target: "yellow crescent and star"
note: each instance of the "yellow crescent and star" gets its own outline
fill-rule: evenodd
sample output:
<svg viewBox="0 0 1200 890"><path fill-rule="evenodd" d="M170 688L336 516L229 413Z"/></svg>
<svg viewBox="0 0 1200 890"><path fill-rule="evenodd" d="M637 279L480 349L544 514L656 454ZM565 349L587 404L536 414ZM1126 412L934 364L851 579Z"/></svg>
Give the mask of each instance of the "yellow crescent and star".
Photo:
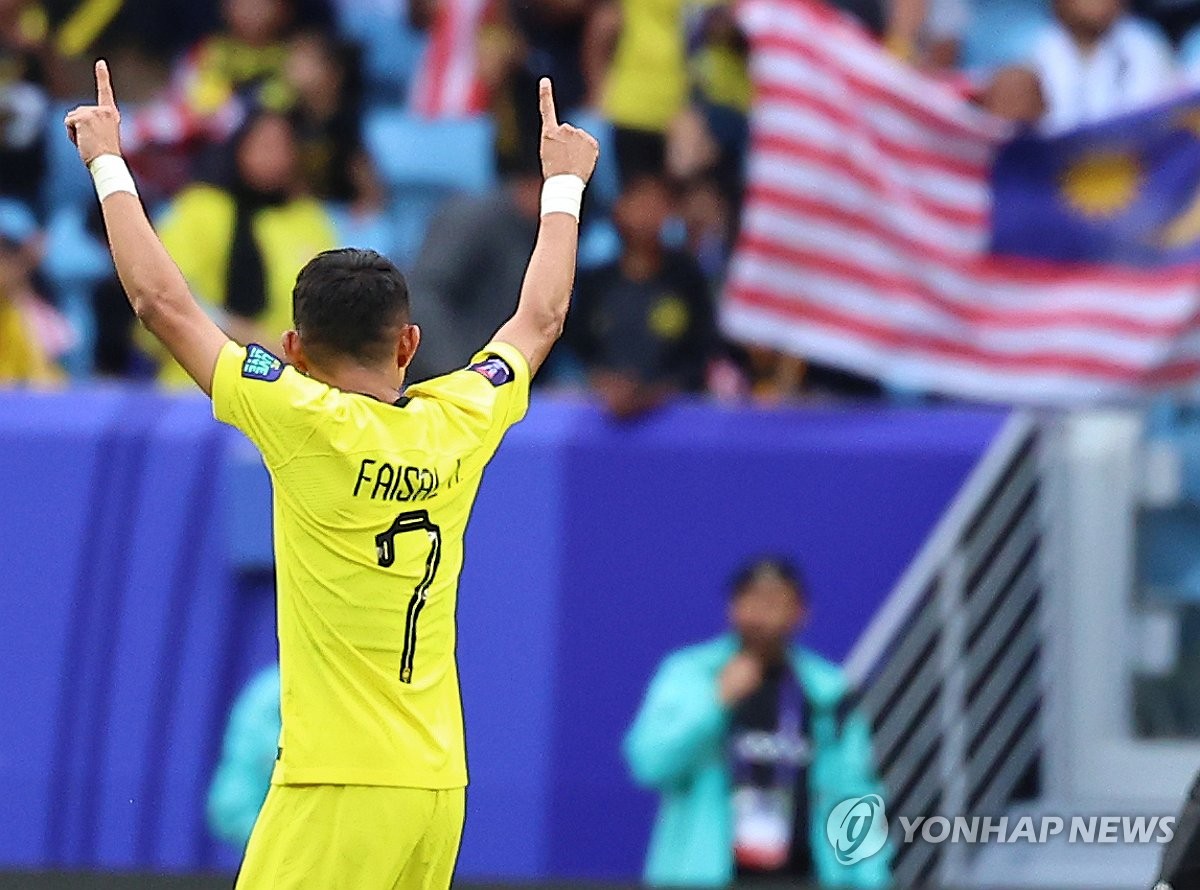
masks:
<svg viewBox="0 0 1200 890"><path fill-rule="evenodd" d="M1060 176L1059 184L1062 197L1071 208L1085 218L1098 221L1115 217L1129 208L1141 194L1148 176L1136 150L1120 148L1102 148L1085 152L1073 159ZM1200 181L1193 195L1181 212L1161 226L1150 239L1161 248L1175 251L1200 242ZM1200 105L1181 109L1174 116L1176 127L1200 138Z"/></svg>

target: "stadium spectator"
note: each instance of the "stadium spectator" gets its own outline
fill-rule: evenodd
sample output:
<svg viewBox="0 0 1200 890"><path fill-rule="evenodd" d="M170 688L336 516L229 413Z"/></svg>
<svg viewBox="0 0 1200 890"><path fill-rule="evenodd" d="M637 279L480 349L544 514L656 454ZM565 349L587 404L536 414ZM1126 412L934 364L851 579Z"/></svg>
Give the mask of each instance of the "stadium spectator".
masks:
<svg viewBox="0 0 1200 890"><path fill-rule="evenodd" d="M507 0L499 5L495 20L485 25L480 50L481 75L492 96L491 107L498 127L497 144L501 169L507 171L521 165L536 149L536 142L530 134L535 133L538 111L535 101L537 80L544 75L553 78L558 105L568 114L586 101L586 83L579 63L592 0Z"/></svg>
<svg viewBox="0 0 1200 890"><path fill-rule="evenodd" d="M617 417L631 417L652 409L677 392L703 390L708 364L718 350L714 314L707 283L696 261L686 252L665 247L661 233L674 208L673 194L667 182L660 177L642 173L628 182L614 208L614 220L623 244L617 261L580 275L567 324L566 344L588 372L590 387Z"/></svg>
<svg viewBox="0 0 1200 890"><path fill-rule="evenodd" d="M888 5L885 43L892 53L903 60L922 67L936 70L954 68L959 64L961 46L970 22L970 8L967 0L897 0Z"/></svg>
<svg viewBox="0 0 1200 890"><path fill-rule="evenodd" d="M284 74L287 52L285 37L295 12L291 0L222 0L221 8L226 28L201 41L187 57L176 76L190 109L202 118L215 114L237 95L246 93L257 104L279 110L287 108L292 99Z"/></svg>
<svg viewBox="0 0 1200 890"><path fill-rule="evenodd" d="M542 179L536 165L510 177L490 194L456 196L447 201L433 217L409 278L414 318L423 330L422 345L411 366L411 380L418 381L457 369L478 349L513 310L536 235Z"/></svg>
<svg viewBox="0 0 1200 890"><path fill-rule="evenodd" d="M751 562L733 580L729 609L730 631L714 640L686 647L667 656L658 668L622 748L635 780L662 794L644 873L647 883L658 886L728 886L734 879L770 878L789 883L813 881L824 887L885 887L889 881L887 851L849 866L840 865L824 832L831 807L845 799L879 792L866 721L853 708L846 678L837 666L791 641L809 613L803 586L795 569L784 560L769 558Z"/></svg>
<svg viewBox="0 0 1200 890"><path fill-rule="evenodd" d="M152 191L170 194L193 174L204 144L223 144L239 128L248 108L266 108L281 112L289 111L296 100L285 75L288 52L286 38L296 13L294 0L221 0L220 7L224 27L199 41L177 64L167 88L152 102L130 114L123 126L123 149L133 160ZM163 173L160 155L170 151L179 156L175 166L182 170Z"/></svg>
<svg viewBox="0 0 1200 890"><path fill-rule="evenodd" d="M614 126L616 159L624 180L642 173L662 173L666 157L666 134L671 124L686 107L689 92L685 32L685 3L681 0L648 3L637 0L604 0L597 8L590 21L584 47L584 68L593 104L602 110Z"/></svg>
<svg viewBox="0 0 1200 890"><path fill-rule="evenodd" d="M295 134L288 118L271 112L260 112L245 123L231 144L226 188L200 184L189 187L174 200L159 228L161 237L197 297L214 309L230 336L242 343L257 342L277 349L282 333L291 327L291 294L297 273L313 254L336 246L333 224L323 205L301 192ZM189 381L181 369L142 339L152 354L163 359L159 380L169 385L184 385Z"/></svg>
<svg viewBox="0 0 1200 890"><path fill-rule="evenodd" d="M614 125L614 148L622 179L666 170L679 179L717 171L727 183L737 181L747 133L745 119L750 97L746 44L733 19L732 4L719 0L694 6L680 0L644 4L635 0L603 0L594 10L582 45L583 67L591 105L600 108Z"/></svg>
<svg viewBox="0 0 1200 890"><path fill-rule="evenodd" d="M27 4L30 29L43 44L55 96L86 96L92 88L92 65L96 57L119 58L127 71L128 92L140 102L148 100L165 81L171 60L211 29L214 24L216 3L164 3L159 0L43 0Z"/></svg>
<svg viewBox="0 0 1200 890"><path fill-rule="evenodd" d="M96 56L132 49L142 56L168 61L193 46L206 35L221 28L221 0L170 3L157 0L24 0L26 26L28 31L46 44L57 59L80 63L78 72L73 71L67 87L70 94L85 94L83 89L72 89L92 86L79 80L79 76L86 74L90 82L92 62ZM293 0L293 17L296 27L329 29L334 22L329 0ZM126 89L137 89L136 78L125 77Z"/></svg>
<svg viewBox="0 0 1200 890"><path fill-rule="evenodd" d="M1038 36L1026 65L1037 78L1025 80L1024 88L1030 95L1014 104L1031 107L1041 104L1040 125L1045 132L1060 132L1152 103L1167 94L1177 83L1170 44L1153 26L1128 14L1124 0L1054 0L1055 20Z"/></svg>
<svg viewBox="0 0 1200 890"><path fill-rule="evenodd" d="M672 121L667 133L666 170L674 179L684 181L700 177L711 178L721 186L732 207L739 207L742 188L742 174L749 133L748 120L752 90L748 69L749 47L735 20L732 7L725 5L713 5L691 16L688 31L688 57L692 99L688 106Z"/></svg>
<svg viewBox="0 0 1200 890"><path fill-rule="evenodd" d="M47 79L36 19L34 6L22 0L0 0L0 194L18 198L32 205L37 204L45 168L45 121L48 108Z"/></svg>
<svg viewBox="0 0 1200 890"><path fill-rule="evenodd" d="M799 357L788 355L776 350L759 346L746 346L744 364L749 380L749 394L757 402L764 405L772 405L798 398L802 395L807 368L806 362Z"/></svg>
<svg viewBox="0 0 1200 890"><path fill-rule="evenodd" d="M509 15L527 51L521 68L527 79L548 76L554 81L558 104L567 109L577 108L585 102L587 86L580 63L587 23L594 6L593 0L536 0L532 2L508 0ZM524 118L532 117L532 108Z"/></svg>
<svg viewBox="0 0 1200 890"><path fill-rule="evenodd" d="M93 371L100 376L123 377L144 376L148 371L145 362L138 363L142 357L135 347L134 338L136 320L114 268L108 264L102 275L94 282L91 297L94 325ZM98 201L89 211L85 219L85 236L93 240L101 251L106 240Z"/></svg>
<svg viewBox="0 0 1200 890"><path fill-rule="evenodd" d="M206 809L208 825L213 835L242 851L245 847L267 794L276 759L281 727L279 666L274 664L253 675L239 693L231 709L224 735L221 755L209 789Z"/></svg>
<svg viewBox="0 0 1200 890"><path fill-rule="evenodd" d="M1037 73L1028 68L1019 66L1009 66L998 71L984 87L979 97L980 104L997 116L1027 127L1033 127L1041 120L1046 110Z"/></svg>
<svg viewBox="0 0 1200 890"><path fill-rule="evenodd" d="M377 212L384 203L383 186L362 140L362 80L357 51L352 46L311 31L291 41L284 76L296 99L292 114L298 136L301 171L308 187L316 198L352 205L361 213Z"/></svg>
<svg viewBox="0 0 1200 890"><path fill-rule="evenodd" d="M719 290L731 255L736 226L736 215L734 207L715 179L707 177L699 177L685 182L679 204L679 213L684 225L688 250L696 260L714 293Z"/></svg>
<svg viewBox="0 0 1200 890"><path fill-rule="evenodd" d="M45 383L58 380L63 376L55 361L73 345L72 331L60 314L40 297L35 288L34 277L40 254L40 232L30 210L12 199L0 199L0 383Z"/></svg>
<svg viewBox="0 0 1200 890"><path fill-rule="evenodd" d="M765 408L799 400L854 399L877 399L889 391L879 381L765 346L743 343L734 345L731 351L736 381L728 378L729 368L722 366L722 397L747 398ZM710 372L710 389L715 390L713 376Z"/></svg>
<svg viewBox="0 0 1200 890"><path fill-rule="evenodd" d="M0 289L0 386L16 384L45 383L57 380L60 376L38 341L21 306Z"/></svg>

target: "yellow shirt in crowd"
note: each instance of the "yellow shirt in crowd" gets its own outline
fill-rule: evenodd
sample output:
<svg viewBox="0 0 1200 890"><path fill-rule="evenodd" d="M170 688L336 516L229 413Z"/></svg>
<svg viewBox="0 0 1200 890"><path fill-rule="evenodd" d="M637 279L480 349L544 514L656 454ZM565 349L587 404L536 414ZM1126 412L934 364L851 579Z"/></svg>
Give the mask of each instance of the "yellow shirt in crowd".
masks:
<svg viewBox="0 0 1200 890"><path fill-rule="evenodd" d="M620 0L622 25L605 89L604 107L609 119L619 127L663 133L688 101L689 79L686 40L686 18L690 11L726 4L727 0ZM724 73L712 71L709 76L724 77Z"/></svg>
<svg viewBox="0 0 1200 890"><path fill-rule="evenodd" d="M30 328L20 308L0 294L0 385L19 383L44 383L58 381L62 375L46 355Z"/></svg>
<svg viewBox="0 0 1200 890"><path fill-rule="evenodd" d="M229 192L202 184L185 189L176 198L158 228L161 239L199 301L217 314L226 301L226 280L235 222L235 203ZM278 349L278 342L284 332L292 327L292 294L297 274L315 254L337 246L333 220L317 200L303 198L259 211L254 222L254 233L262 253L267 298L265 311L257 319L271 347ZM190 385L190 378L152 338L139 330L139 345L163 361L159 379L166 386Z"/></svg>

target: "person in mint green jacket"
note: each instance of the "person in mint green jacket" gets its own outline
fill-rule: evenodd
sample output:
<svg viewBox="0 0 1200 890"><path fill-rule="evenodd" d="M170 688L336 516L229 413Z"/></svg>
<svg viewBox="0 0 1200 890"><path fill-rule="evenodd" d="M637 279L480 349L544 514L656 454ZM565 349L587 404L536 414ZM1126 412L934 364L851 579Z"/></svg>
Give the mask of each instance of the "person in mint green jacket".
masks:
<svg viewBox="0 0 1200 890"><path fill-rule="evenodd" d="M670 653L658 668L622 748L635 781L662 794L650 844L643 878L652 886L715 887L757 878L812 882L824 887L883 888L890 884L890 847L863 858L838 854L827 835L827 821L834 808L845 800L883 793L873 764L868 723L852 706L852 692L840 668L791 641L807 615L803 586L795 569L783 559L761 559L744 568L733 581L729 611L732 633Z"/></svg>
<svg viewBox="0 0 1200 890"><path fill-rule="evenodd" d="M238 694L232 707L224 735L221 756L209 789L206 808L207 821L211 832L240 851L244 849L268 792L277 754L281 726L280 703L280 676L278 664L272 664L253 675Z"/></svg>

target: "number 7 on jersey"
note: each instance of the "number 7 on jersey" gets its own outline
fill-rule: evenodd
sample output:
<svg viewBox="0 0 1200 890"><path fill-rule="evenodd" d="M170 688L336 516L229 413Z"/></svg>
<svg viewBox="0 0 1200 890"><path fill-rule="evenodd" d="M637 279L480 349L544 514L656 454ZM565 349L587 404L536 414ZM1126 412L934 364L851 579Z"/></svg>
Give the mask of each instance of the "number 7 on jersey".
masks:
<svg viewBox="0 0 1200 890"><path fill-rule="evenodd" d="M413 661L416 649L418 619L427 597L428 591L434 580L440 562L441 540L440 528L432 522L426 509L399 514L390 527L375 537L378 565L387 569L394 564L396 556L395 540L398 535L424 531L428 537L430 548L426 560L424 574L415 588L407 608L399 676L400 682L411 683Z"/></svg>

